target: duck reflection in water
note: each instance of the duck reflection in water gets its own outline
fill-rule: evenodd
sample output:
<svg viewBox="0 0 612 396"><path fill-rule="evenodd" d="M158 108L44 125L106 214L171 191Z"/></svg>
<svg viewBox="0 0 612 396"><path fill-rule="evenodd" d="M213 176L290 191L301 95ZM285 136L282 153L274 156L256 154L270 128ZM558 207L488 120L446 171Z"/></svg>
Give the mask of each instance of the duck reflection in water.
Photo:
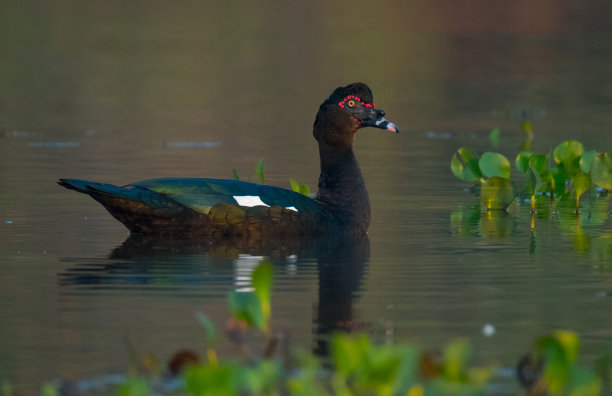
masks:
<svg viewBox="0 0 612 396"><path fill-rule="evenodd" d="M67 287L77 285L83 290L83 286L99 289L131 288L135 286L150 285L154 289L161 287L165 290L175 290L181 295L200 295L203 288L221 285L224 289L231 283L234 289L245 288L244 278L264 257L270 259L275 267L290 267L292 271L308 271L307 267L316 262L318 277L318 301L314 304L313 323L313 351L320 356L328 356L328 335L335 331L350 331L361 328L363 324L353 316L353 301L361 286L364 270L370 257L370 245L367 235L357 237L291 238L271 240L227 239L211 242L185 238L179 239L134 234L128 237L124 243L113 250L107 260L89 264L83 262L59 274L59 284Z"/></svg>

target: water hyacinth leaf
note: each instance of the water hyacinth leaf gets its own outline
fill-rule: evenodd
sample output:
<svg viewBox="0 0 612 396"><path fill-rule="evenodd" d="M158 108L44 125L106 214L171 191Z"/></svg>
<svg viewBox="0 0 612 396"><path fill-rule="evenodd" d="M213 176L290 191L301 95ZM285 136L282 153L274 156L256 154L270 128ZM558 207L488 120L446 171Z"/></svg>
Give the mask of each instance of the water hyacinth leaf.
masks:
<svg viewBox="0 0 612 396"><path fill-rule="evenodd" d="M265 161L264 159L260 159L257 164L256 169L256 173L260 182L263 184L265 183Z"/></svg>
<svg viewBox="0 0 612 396"><path fill-rule="evenodd" d="M479 167L483 175L490 177L510 178L510 163L506 157L501 154L492 152L485 152L482 156L479 161Z"/></svg>
<svg viewBox="0 0 612 396"><path fill-rule="evenodd" d="M577 141L566 141L556 146L553 152L554 159L559 165L559 170L561 168L568 178L574 175L577 171L581 170L579 165L580 159L584 152L583 145Z"/></svg>
<svg viewBox="0 0 612 396"><path fill-rule="evenodd" d="M580 142L576 141L565 141L555 147L553 153L556 163L565 163L570 162L574 159L583 155L584 151L584 147Z"/></svg>
<svg viewBox="0 0 612 396"><path fill-rule="evenodd" d="M214 347L216 343L216 329L214 324L208 316L200 312L196 312L196 318L200 324L204 327L207 342L209 347Z"/></svg>
<svg viewBox="0 0 612 396"><path fill-rule="evenodd" d="M607 190L612 190L612 159L607 153L603 153L596 156L593 160L591 167L591 173L590 173L593 183Z"/></svg>
<svg viewBox="0 0 612 396"><path fill-rule="evenodd" d="M548 156L542 155L532 155L529 161L529 166L531 167L542 176L546 175L549 171L550 164L549 164L548 160Z"/></svg>
<svg viewBox="0 0 612 396"><path fill-rule="evenodd" d="M591 150L584 153L581 158L579 162L580 169L584 172L584 173L589 174L591 170L591 166L594 159L599 153L595 150Z"/></svg>
<svg viewBox="0 0 612 396"><path fill-rule="evenodd" d="M579 197L586 191L587 191L591 184L591 177L587 174L579 170L571 179L572 179L573 186L577 197Z"/></svg>
<svg viewBox="0 0 612 396"><path fill-rule="evenodd" d="M567 178L563 172L557 168L551 168L551 182L553 186L554 192L557 197L565 193L565 187Z"/></svg>
<svg viewBox="0 0 612 396"><path fill-rule="evenodd" d="M478 181L483 177L479 167L478 158L475 153L466 147L461 147L453 156L451 162L451 169L454 175L458 178L465 181Z"/></svg>
<svg viewBox="0 0 612 396"><path fill-rule="evenodd" d="M273 267L268 261L262 261L255 270L252 275L252 284L256 292L254 292L258 299L266 322L269 320L271 313L270 294L271 296L273 273Z"/></svg>
<svg viewBox="0 0 612 396"><path fill-rule="evenodd" d="M498 147L500 143L500 132L499 128L495 128L490 132L489 137L489 138L493 147Z"/></svg>
<svg viewBox="0 0 612 396"><path fill-rule="evenodd" d="M533 153L525 151L522 151L516 156L515 161L515 165L518 170L523 173L527 172L529 168L529 161Z"/></svg>
<svg viewBox="0 0 612 396"><path fill-rule="evenodd" d="M481 202L483 206L489 210L497 210L506 209L511 204L515 197L514 187L508 178L493 177L488 179L483 183L481 191Z"/></svg>
<svg viewBox="0 0 612 396"><path fill-rule="evenodd" d="M527 174L527 181L528 179L527 188L528 192L532 195L536 194L539 190L540 192L544 184L541 176L539 172L530 164Z"/></svg>

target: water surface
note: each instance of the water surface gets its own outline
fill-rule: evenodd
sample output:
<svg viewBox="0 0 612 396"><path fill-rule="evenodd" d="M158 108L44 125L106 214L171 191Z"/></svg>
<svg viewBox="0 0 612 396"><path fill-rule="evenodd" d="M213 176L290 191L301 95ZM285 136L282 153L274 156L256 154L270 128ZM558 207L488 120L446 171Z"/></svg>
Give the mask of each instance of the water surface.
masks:
<svg viewBox="0 0 612 396"><path fill-rule="evenodd" d="M72 0L50 7L3 4L0 77L0 187L0 261L0 378L10 378L18 391L32 391L43 381L56 378L82 379L126 371L129 356L121 339L130 334L139 350L156 354L162 362L180 347L200 348L204 333L194 319L195 311L206 312L221 327L227 318L226 292L242 286L239 279L263 257L271 257L275 264L273 327L288 333L295 345L324 355L328 331L340 328L370 333L378 342L413 342L432 349L459 335L471 338L479 360L511 367L540 333L563 327L581 334L585 360L593 359L610 340L612 237L609 198L586 203L579 218L569 212L538 215L532 230L528 208L513 204L507 214L480 212L477 201L449 171L450 156L463 144L481 152L493 149L486 136L494 126L502 130L500 151L512 159L525 137L517 124L527 116L535 130L534 150L542 152L566 139L580 139L586 148L611 152L612 98L612 8L606 3L584 5L571 2L453 5L442 2L384 2L378 5L351 2L295 4L280 2L265 8L242 2L206 6L195 3L172 7L162 2L83 4ZM371 196L372 220L367 241L274 241L265 246L210 245L204 241L157 241L129 239L126 229L93 200L55 185L60 176L123 184L152 177L171 176L230 178L233 167L246 178L260 158L266 158L268 184L288 187L289 176L316 188L319 155L311 133L316 108L336 86L362 80L372 86L377 104L402 131L398 136L377 130L361 130L355 147ZM220 343L222 356L237 355L229 342ZM486 323L497 329L491 338L481 334Z"/></svg>

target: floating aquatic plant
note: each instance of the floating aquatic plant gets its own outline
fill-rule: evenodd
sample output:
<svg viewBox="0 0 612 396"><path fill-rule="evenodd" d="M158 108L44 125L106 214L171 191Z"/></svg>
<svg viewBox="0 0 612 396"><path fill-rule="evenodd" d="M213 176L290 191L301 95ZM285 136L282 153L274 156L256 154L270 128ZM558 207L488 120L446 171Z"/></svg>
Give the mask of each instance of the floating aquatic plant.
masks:
<svg viewBox="0 0 612 396"><path fill-rule="evenodd" d="M481 190L481 202L484 207L488 209L506 209L515 198L514 188L509 178L510 174L510 164L507 158L501 154L492 152L485 152L480 159L472 150L466 147L461 147L453 156L451 160L451 169L454 175L460 179L466 181L479 181L482 183Z"/></svg>
<svg viewBox="0 0 612 396"><path fill-rule="evenodd" d="M595 185L606 190L612 189L612 160L607 153L600 153L596 151L585 151L583 145L577 141L570 140L563 142L543 155L524 150L518 153L514 162L516 168L527 177L523 192L531 198L531 212L536 213L536 195L541 194L549 195L552 202L556 198L562 198L573 192L576 197L576 212L579 213L581 196ZM481 195L481 203L488 209L504 209L513 201L513 185L510 179L510 163L501 153L485 152L480 158L469 148L461 147L451 158L451 169L454 175L463 181L478 181L482 182ZM532 137L531 125L522 128ZM553 159L556 166L552 166Z"/></svg>

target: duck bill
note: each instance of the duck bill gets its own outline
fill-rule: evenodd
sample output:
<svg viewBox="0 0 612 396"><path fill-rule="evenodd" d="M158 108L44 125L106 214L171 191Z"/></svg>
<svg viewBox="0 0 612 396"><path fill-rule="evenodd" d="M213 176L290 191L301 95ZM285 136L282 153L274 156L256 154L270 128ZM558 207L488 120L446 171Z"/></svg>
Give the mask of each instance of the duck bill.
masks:
<svg viewBox="0 0 612 396"><path fill-rule="evenodd" d="M395 133L399 133L399 128L393 123L387 120L383 117L378 119L369 121L370 122L363 124L365 125L373 127L390 131Z"/></svg>

